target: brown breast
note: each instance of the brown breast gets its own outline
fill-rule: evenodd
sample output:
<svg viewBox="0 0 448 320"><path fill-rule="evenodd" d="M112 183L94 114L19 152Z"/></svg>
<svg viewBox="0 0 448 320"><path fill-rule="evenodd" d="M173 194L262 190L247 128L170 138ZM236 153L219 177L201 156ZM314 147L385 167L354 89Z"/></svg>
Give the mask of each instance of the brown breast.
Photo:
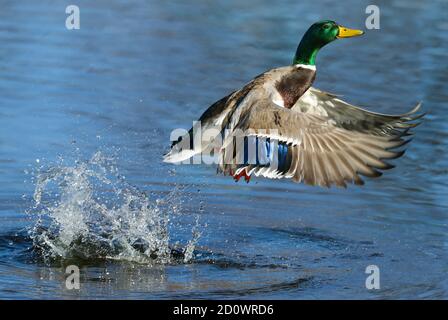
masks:
<svg viewBox="0 0 448 320"><path fill-rule="evenodd" d="M317 71L305 68L297 67L289 73L281 78L276 84L276 88L279 93L282 97L286 108L291 108L296 102L311 86L316 76L316 72Z"/></svg>

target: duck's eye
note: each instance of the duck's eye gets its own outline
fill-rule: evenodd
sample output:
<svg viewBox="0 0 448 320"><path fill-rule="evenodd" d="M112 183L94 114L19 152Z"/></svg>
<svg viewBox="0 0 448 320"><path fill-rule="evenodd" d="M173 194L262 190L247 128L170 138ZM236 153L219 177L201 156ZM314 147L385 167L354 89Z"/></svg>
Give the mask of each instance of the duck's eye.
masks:
<svg viewBox="0 0 448 320"><path fill-rule="evenodd" d="M325 24L324 26L323 24L323 29L329 29L330 27L330 25L329 24Z"/></svg>

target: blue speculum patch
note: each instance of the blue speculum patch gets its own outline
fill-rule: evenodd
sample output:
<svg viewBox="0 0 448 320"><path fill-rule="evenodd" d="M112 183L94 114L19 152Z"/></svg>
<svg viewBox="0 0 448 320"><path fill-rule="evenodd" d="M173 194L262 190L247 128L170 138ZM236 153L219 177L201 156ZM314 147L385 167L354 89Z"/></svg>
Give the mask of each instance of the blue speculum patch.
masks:
<svg viewBox="0 0 448 320"><path fill-rule="evenodd" d="M289 168L291 162L288 158L288 149L291 147L286 143L268 138L263 138L253 136L249 137L244 137L244 163L240 166L251 165L259 167L269 167L271 166L281 172L286 172Z"/></svg>

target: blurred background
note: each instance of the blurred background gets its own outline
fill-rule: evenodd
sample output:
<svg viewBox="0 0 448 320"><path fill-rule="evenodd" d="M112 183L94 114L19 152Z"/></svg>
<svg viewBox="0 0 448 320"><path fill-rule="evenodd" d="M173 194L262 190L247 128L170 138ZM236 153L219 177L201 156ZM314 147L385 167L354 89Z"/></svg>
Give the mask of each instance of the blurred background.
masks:
<svg viewBox="0 0 448 320"><path fill-rule="evenodd" d="M0 298L36 299L41 298L274 298L293 299L316 298L448 298L447 185L447 137L448 63L448 1L393 0L389 1L262 1L118 1L1 1L0 19ZM320 51L317 61L318 75L314 86L343 96L345 100L377 112L404 113L421 100L427 114L405 156L394 162L398 167L360 188L322 190L285 181L252 180L250 184L236 183L229 177L216 176L214 167L167 165L160 160L169 147L169 133L176 128L188 128L209 105L267 69L290 64L300 38L312 22L329 18L350 28L365 29L366 8L370 3L380 7L380 30L368 30L363 37L334 42ZM68 290L65 286L65 267L70 263L81 267L81 290ZM366 266L377 265L381 272L381 290L366 290ZM80 30L66 30L66 6L73 4L80 8Z"/></svg>

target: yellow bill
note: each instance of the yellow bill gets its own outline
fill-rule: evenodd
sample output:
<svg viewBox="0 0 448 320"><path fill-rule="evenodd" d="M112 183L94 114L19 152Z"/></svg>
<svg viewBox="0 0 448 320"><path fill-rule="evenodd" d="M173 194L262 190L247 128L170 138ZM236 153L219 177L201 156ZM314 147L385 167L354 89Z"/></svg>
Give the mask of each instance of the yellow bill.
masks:
<svg viewBox="0 0 448 320"><path fill-rule="evenodd" d="M346 38L358 36L364 34L364 32L360 30L352 29L347 28L342 26L338 26L339 30L337 37L338 38Z"/></svg>

